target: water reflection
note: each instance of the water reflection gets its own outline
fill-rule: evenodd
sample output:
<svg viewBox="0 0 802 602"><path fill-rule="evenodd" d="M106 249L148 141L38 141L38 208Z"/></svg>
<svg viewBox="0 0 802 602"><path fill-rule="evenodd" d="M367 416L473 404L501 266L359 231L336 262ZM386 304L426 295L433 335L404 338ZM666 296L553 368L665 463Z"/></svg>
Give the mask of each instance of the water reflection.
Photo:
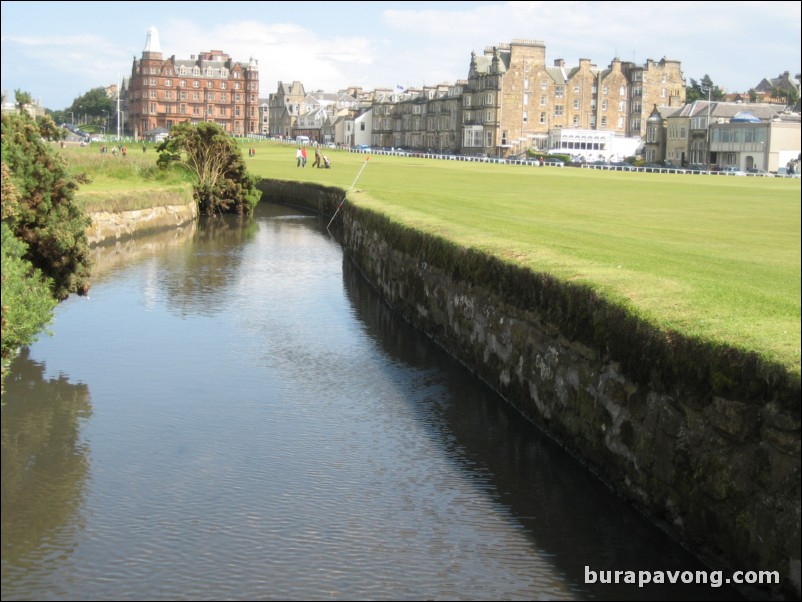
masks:
<svg viewBox="0 0 802 602"><path fill-rule="evenodd" d="M503 514L527 536L533 548L549 559L549 572L579 598L631 599L633 595L644 600L686 599L724 600L743 599L731 586L718 589L696 585L652 585L634 592L632 585L585 585L585 565L596 571L636 570L662 571L709 570L706 566L620 499L561 448L478 379L420 333L398 319L377 296L351 262L343 260L344 288L369 336L393 359L420 371L420 378L433 393L423 403L411 396L406 399L421 425L441 444L443 452L472 475L497 501L496 513ZM545 577L545 567L540 565L541 577Z"/></svg>
<svg viewBox="0 0 802 602"><path fill-rule="evenodd" d="M157 286L164 291L171 307L181 315L197 313L200 307L202 314L211 315L221 310L228 302L228 290L241 275L243 253L247 243L252 241L259 227L251 217L239 216L200 217L191 245L185 246L183 253L170 255L166 264L160 267Z"/></svg>
<svg viewBox="0 0 802 602"><path fill-rule="evenodd" d="M569 599L714 598L718 591L662 591L585 587L581 567L632 569L696 566L641 520L464 369L391 312L358 275L317 219L275 206L260 206L253 222L201 222L185 244L163 244L103 272L90 300L73 298L58 307L54 337L40 341L9 382L3 414L3 598L124 599ZM44 361L93 391L90 413L88 388L44 375ZM36 468L49 455L51 469ZM54 510L44 503L54 492ZM29 510L22 501L39 499Z"/></svg>
<svg viewBox="0 0 802 602"><path fill-rule="evenodd" d="M42 576L38 575L28 584L29 570L49 564L64 564L76 546L83 527L82 509L90 462L88 445L82 440L81 429L84 422L92 413L88 386L81 384L72 384L65 377L45 378L45 366L30 359L26 348L13 362L6 380L4 398L10 400L2 406L2 582L3 598L7 600L8 586L28 588L32 596L52 594L51 583L42 588Z"/></svg>

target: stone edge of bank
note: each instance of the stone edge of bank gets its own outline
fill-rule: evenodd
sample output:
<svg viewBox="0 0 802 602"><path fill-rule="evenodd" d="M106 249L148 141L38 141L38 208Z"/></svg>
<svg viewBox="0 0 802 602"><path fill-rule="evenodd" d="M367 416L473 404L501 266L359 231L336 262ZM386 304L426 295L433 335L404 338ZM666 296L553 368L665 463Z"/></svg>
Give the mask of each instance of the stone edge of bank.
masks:
<svg viewBox="0 0 802 602"><path fill-rule="evenodd" d="M783 584L771 594L800 598L800 381L783 367L766 364L753 354L659 331L584 287L562 282L397 223L372 211L347 202L330 229L363 274L397 312L452 354L619 493L702 558L734 570L779 571ZM264 200L300 206L330 217L346 193L340 189L305 183L265 180L260 184Z"/></svg>
<svg viewBox="0 0 802 602"><path fill-rule="evenodd" d="M116 212L96 211L87 213L92 221L87 229L88 244L92 246L122 240L140 234L178 227L182 226L197 219L199 214L197 202L185 202L185 193L176 193L176 203L142 209Z"/></svg>

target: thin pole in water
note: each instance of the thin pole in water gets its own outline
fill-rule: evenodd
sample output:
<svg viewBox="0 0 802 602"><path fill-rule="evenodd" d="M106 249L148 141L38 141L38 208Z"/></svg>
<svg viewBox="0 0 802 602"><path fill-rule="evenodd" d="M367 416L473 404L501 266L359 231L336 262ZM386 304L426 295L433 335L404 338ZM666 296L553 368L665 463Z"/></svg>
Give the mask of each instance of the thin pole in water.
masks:
<svg viewBox="0 0 802 602"><path fill-rule="evenodd" d="M371 155L367 155L366 159L355 178L350 187L341 201L338 205L333 216L327 226L327 231L329 231L329 227L334 220L336 216L346 200L347 192L350 192L353 188L367 164Z"/></svg>

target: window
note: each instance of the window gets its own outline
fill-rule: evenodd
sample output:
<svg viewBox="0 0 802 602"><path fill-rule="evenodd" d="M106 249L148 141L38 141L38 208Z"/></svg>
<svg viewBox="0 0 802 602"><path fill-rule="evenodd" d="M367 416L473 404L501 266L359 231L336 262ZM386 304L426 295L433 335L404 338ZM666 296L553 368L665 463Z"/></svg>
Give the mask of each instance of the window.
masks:
<svg viewBox="0 0 802 602"><path fill-rule="evenodd" d="M363 121L361 124L360 122L360 131L365 131L366 125ZM349 125L350 127L350 124Z"/></svg>
<svg viewBox="0 0 802 602"><path fill-rule="evenodd" d="M488 104L493 104L493 95L492 93L488 93L486 94L485 103Z"/></svg>
<svg viewBox="0 0 802 602"><path fill-rule="evenodd" d="M193 83L193 88L199 88L200 86L199 82L198 80L194 80Z"/></svg>
<svg viewBox="0 0 802 602"><path fill-rule="evenodd" d="M609 93L609 89L608 85L604 85L602 88L602 94L604 95L608 95Z"/></svg>
<svg viewBox="0 0 802 602"><path fill-rule="evenodd" d="M602 102L602 106L601 104L602 111L607 111L608 103L607 99L603 99Z"/></svg>
<svg viewBox="0 0 802 602"><path fill-rule="evenodd" d="M579 125L579 117L576 115L574 115L572 121L573 128L574 127L578 127Z"/></svg>
<svg viewBox="0 0 802 602"><path fill-rule="evenodd" d="M472 106L471 105L471 98L469 95L465 95L463 99L463 106L468 107Z"/></svg>
<svg viewBox="0 0 802 602"><path fill-rule="evenodd" d="M493 111L491 110L487 110L486 115L486 122L492 122L493 120Z"/></svg>
<svg viewBox="0 0 802 602"><path fill-rule="evenodd" d="M207 89L212 89L214 85L213 81L210 80L206 82L206 85Z"/></svg>
<svg viewBox="0 0 802 602"><path fill-rule="evenodd" d="M186 83L186 81L182 79L182 80L179 81L179 87L185 87Z"/></svg>
<svg viewBox="0 0 802 602"><path fill-rule="evenodd" d="M165 82L165 86L167 87L171 87L172 85L172 80L170 79L166 79Z"/></svg>
<svg viewBox="0 0 802 602"><path fill-rule="evenodd" d="M555 94L555 98L563 98L564 94L564 86L560 85L556 87Z"/></svg>
<svg viewBox="0 0 802 602"><path fill-rule="evenodd" d="M562 116L563 114L563 109L564 109L563 105L555 105L554 111L554 115L557 116Z"/></svg>
<svg viewBox="0 0 802 602"><path fill-rule="evenodd" d="M625 88L624 86L620 86L619 91L619 96L624 96L625 94Z"/></svg>
<svg viewBox="0 0 802 602"><path fill-rule="evenodd" d="M542 94L540 100L540 106L546 106L547 102L547 96L544 94Z"/></svg>
<svg viewBox="0 0 802 602"><path fill-rule="evenodd" d="M624 112L625 110L625 103L622 99L622 101L619 101L619 106L618 108L619 112Z"/></svg>
<svg viewBox="0 0 802 602"><path fill-rule="evenodd" d="M546 122L546 114L545 112L541 112L540 115L539 123L541 124L545 124Z"/></svg>
<svg viewBox="0 0 802 602"><path fill-rule="evenodd" d="M221 82L220 85L220 89L223 90L227 89L227 83L225 82Z"/></svg>
<svg viewBox="0 0 802 602"><path fill-rule="evenodd" d="M573 101L573 106L574 110L579 110L579 99L577 98L576 97Z"/></svg>
<svg viewBox="0 0 802 602"><path fill-rule="evenodd" d="M524 89L527 90L529 89L529 78L525 78L524 81ZM528 67L527 68L528 70Z"/></svg>
<svg viewBox="0 0 802 602"><path fill-rule="evenodd" d="M579 94L580 92L580 87L578 83L575 83L574 86L573 91L575 94Z"/></svg>
<svg viewBox="0 0 802 602"><path fill-rule="evenodd" d="M602 116L601 121L601 127L602 129L606 129L607 127L607 118L606 116Z"/></svg>
<svg viewBox="0 0 802 602"><path fill-rule="evenodd" d="M157 94L156 90L150 90L150 97L151 99L155 99L157 98Z"/></svg>
<svg viewBox="0 0 802 602"><path fill-rule="evenodd" d="M522 117L523 124L528 122L528 113L525 111L524 110Z"/></svg>
<svg viewBox="0 0 802 602"><path fill-rule="evenodd" d="M150 78L149 83L151 86L155 86L157 82L155 78Z"/></svg>
<svg viewBox="0 0 802 602"><path fill-rule="evenodd" d="M547 88L547 82L548 81L544 80L542 81L541 82L541 90L546 90Z"/></svg>
<svg viewBox="0 0 802 602"><path fill-rule="evenodd" d="M523 105L528 105L528 101L529 97L528 93L525 93L523 96Z"/></svg>
<svg viewBox="0 0 802 602"><path fill-rule="evenodd" d="M486 131L486 146L490 148L493 144L493 142L492 131L488 131L487 133Z"/></svg>
<svg viewBox="0 0 802 602"><path fill-rule="evenodd" d="M199 92L193 92L193 100L195 101L199 101L200 99L200 97Z"/></svg>
<svg viewBox="0 0 802 602"><path fill-rule="evenodd" d="M165 99L168 100L172 100L172 91L170 90L166 90L165 93Z"/></svg>

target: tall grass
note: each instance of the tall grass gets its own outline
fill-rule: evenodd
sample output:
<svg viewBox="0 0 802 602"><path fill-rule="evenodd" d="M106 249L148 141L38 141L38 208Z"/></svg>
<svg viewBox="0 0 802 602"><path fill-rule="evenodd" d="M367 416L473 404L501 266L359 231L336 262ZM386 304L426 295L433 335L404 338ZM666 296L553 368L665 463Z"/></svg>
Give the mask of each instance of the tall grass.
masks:
<svg viewBox="0 0 802 602"><path fill-rule="evenodd" d="M163 170L156 165L158 156L152 145L143 153L141 145L129 147L125 158L118 152L116 156L111 153L111 145L108 145L109 152L101 155L99 143L83 147L69 144L61 151L69 166L69 172L81 182L75 199L85 212L104 211L115 212L142 209L160 205L185 204L193 201L191 183L186 175L176 170Z"/></svg>

